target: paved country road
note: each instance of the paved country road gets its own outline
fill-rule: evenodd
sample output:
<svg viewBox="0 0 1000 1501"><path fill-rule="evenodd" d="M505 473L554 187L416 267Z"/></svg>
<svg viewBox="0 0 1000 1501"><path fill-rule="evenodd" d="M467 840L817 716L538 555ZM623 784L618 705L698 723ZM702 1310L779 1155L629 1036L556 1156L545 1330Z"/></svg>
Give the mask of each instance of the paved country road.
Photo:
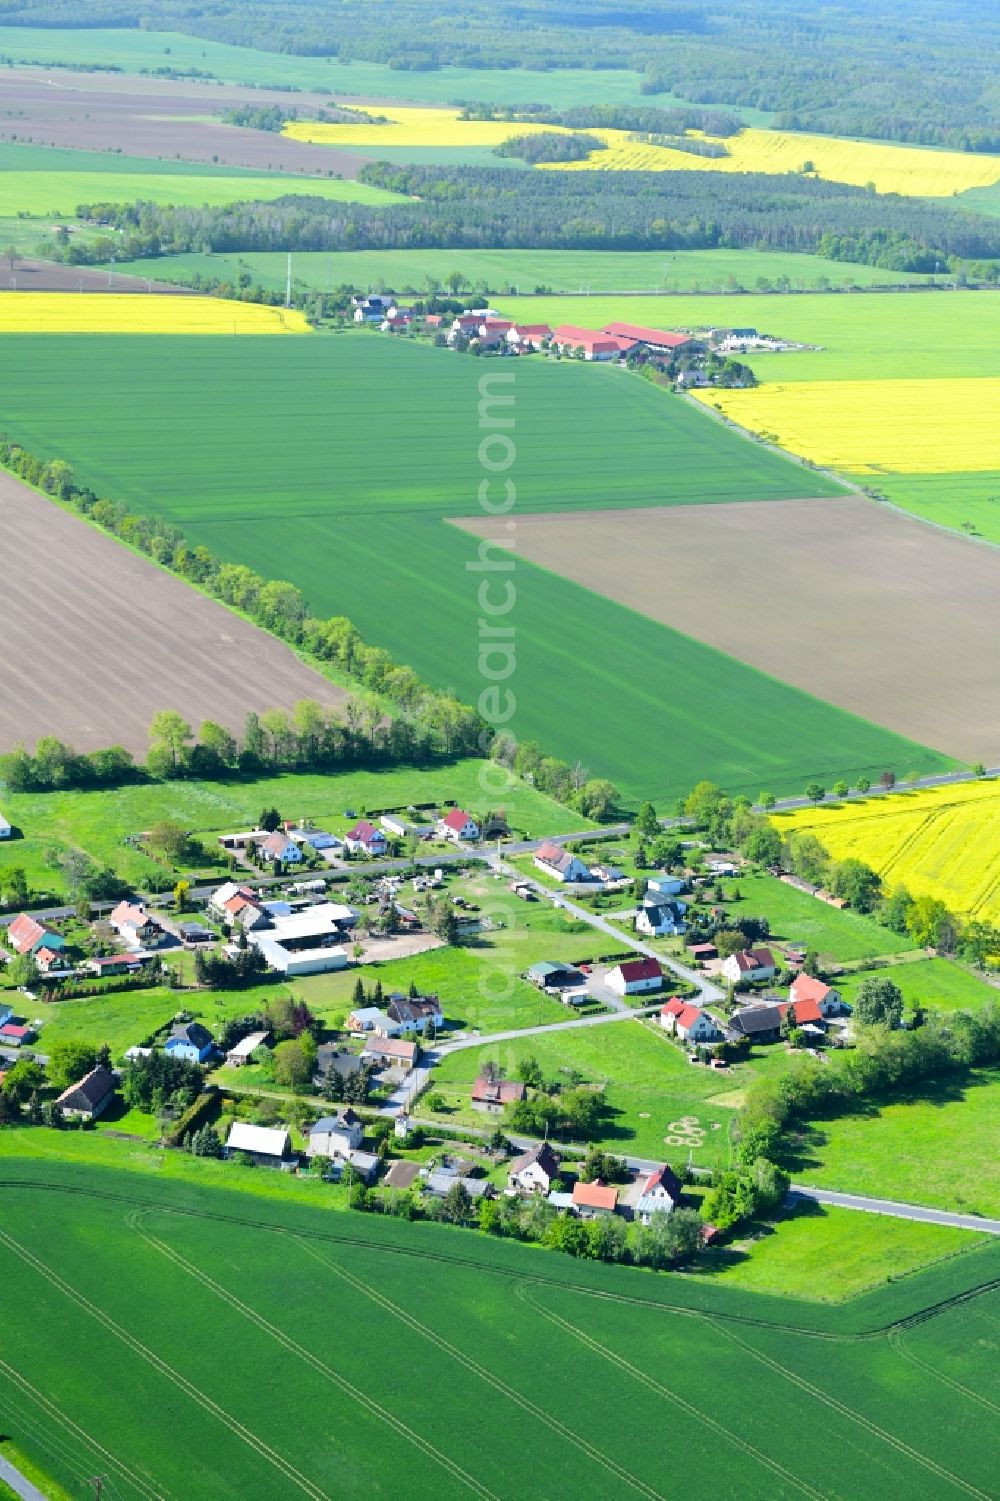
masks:
<svg viewBox="0 0 1000 1501"><path fill-rule="evenodd" d="M825 1205L878 1214L996 1235L1000 1235L1000 1219L990 1219L897 1202L793 1184L789 1195L790 1199L803 1198Z"/></svg>
<svg viewBox="0 0 1000 1501"><path fill-rule="evenodd" d="M45 1495L34 1485L9 1461L0 1455L0 1481L4 1482L23 1501L47 1501Z"/></svg>

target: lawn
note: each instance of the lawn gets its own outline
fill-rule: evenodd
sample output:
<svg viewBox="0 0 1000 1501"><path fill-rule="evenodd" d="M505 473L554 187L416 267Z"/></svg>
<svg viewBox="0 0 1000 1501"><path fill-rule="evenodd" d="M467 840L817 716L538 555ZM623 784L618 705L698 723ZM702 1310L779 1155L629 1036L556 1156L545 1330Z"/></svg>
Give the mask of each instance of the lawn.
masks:
<svg viewBox="0 0 1000 1501"><path fill-rule="evenodd" d="M847 963L871 956L896 954L913 948L912 941L904 935L899 935L864 916L848 910L839 910L768 875L741 875L735 882L722 882L727 897L737 888L741 896L739 903L727 903L727 908L736 916L759 916L768 918L773 938L817 950L823 960Z"/></svg>
<svg viewBox="0 0 1000 1501"><path fill-rule="evenodd" d="M974 1071L965 1081L930 1084L910 1100L815 1122L804 1131L794 1151L794 1177L804 1184L872 1196L878 1196L973 1214L1000 1217L1000 1154L995 1150L1000 1131L1000 1069Z"/></svg>
<svg viewBox="0 0 1000 1501"><path fill-rule="evenodd" d="M722 1073L688 1063L686 1055L652 1024L629 1020L534 1036L448 1054L433 1071L430 1088L441 1093L450 1109L442 1121L482 1125L483 1118L468 1107L469 1088L486 1061L495 1061L513 1078L521 1059L536 1057L546 1077L567 1082L566 1069L579 1071L588 1083L607 1085L608 1116L598 1139L611 1149L630 1155L668 1161L680 1168L690 1157L696 1165L709 1166L727 1159L731 1109L711 1103L712 1097L748 1083L754 1065L742 1065ZM426 1095L419 1109L426 1113Z"/></svg>
<svg viewBox="0 0 1000 1501"><path fill-rule="evenodd" d="M164 988L125 991L99 996L49 1003L41 1001L24 1002L25 1013L33 1021L41 1021L37 1049L45 1055L57 1041L83 1041L99 1047L106 1043L110 1046L114 1062L119 1062L129 1046L144 1044L180 1011L190 1007L193 998L183 993Z"/></svg>
<svg viewBox="0 0 1000 1501"><path fill-rule="evenodd" d="M773 283L784 277L796 288L840 287L846 281L860 286L926 282L925 274L890 272L792 252L719 249L694 251L474 250L437 248L425 250L377 250L297 253L293 258L293 285L302 290L324 290L343 283L365 289L426 292L430 282L441 286L453 272L463 276L465 288L488 287L492 293L532 293L537 285L558 293L601 292L752 291L761 277ZM273 291L286 288L287 257L277 252L189 253L114 265L117 271L186 284L194 274L234 281L244 266L255 280ZM492 165L511 163L515 159L492 157Z"/></svg>
<svg viewBox="0 0 1000 1501"><path fill-rule="evenodd" d="M237 1496L375 1498L403 1489L412 1501L475 1495L540 1501L570 1492L600 1501L672 1495L681 1451L690 1501L737 1494L745 1501L790 1501L805 1494L841 1501L867 1494L875 1472L887 1494L937 1501L942 1471L973 1493L988 1494L998 1460L995 1434L981 1420L973 1395L989 1378L989 1350L967 1348L961 1386L932 1383L895 1343L856 1335L988 1281L998 1262L994 1247L978 1250L836 1309L687 1278L636 1274L444 1228L319 1212L282 1188L279 1202L234 1209L232 1194L162 1178L153 1199L142 1179L87 1166L8 1159L2 1239L5 1291L4 1431L69 1489L100 1464L118 1495ZM952 1315L939 1340L935 1321L919 1326L923 1359L952 1359ZM672 1443L635 1445L635 1433L654 1431L668 1411ZM64 1352L82 1347L103 1375L97 1382ZM448 1391L449 1423L440 1429L441 1391ZM212 1342L192 1338L191 1328L213 1330ZM45 1215L38 1215L38 1182L45 1185ZM343 1340L351 1327L364 1329L364 1339ZM754 1391L753 1414L737 1398ZM244 1178L280 1177L241 1169Z"/></svg>
<svg viewBox="0 0 1000 1501"><path fill-rule="evenodd" d="M475 703L484 688L476 566L495 557L440 517L475 511L480 486L478 360L373 335L257 341L172 338L165 350L142 339L20 337L16 379L0 380L7 431L46 457L66 456L92 488L170 518L217 554L298 583L315 612L347 614L366 636L434 682ZM516 732L618 784L630 798L668 799L706 775L736 791L795 791L808 780L944 768L946 759L764 676L691 639L541 569L519 563L516 597ZM835 493L835 487L723 429L709 417L625 372L529 359L489 377L515 380L517 497L524 510L699 502ZM390 403L396 411L393 442L374 454L364 416ZM99 397L84 397L94 364L103 371ZM718 704L753 703L753 713L719 715Z"/></svg>
<svg viewBox="0 0 1000 1501"><path fill-rule="evenodd" d="M907 1009L922 1008L928 1011L950 1012L958 1010L975 1011L1000 1003L1000 990L961 965L941 957L903 963L893 966L886 976L901 989ZM837 979L837 988L849 1003L866 976L862 973Z"/></svg>
<svg viewBox="0 0 1000 1501"><path fill-rule="evenodd" d="M837 1303L884 1284L888 1278L909 1274L945 1257L964 1251L984 1242L986 1237L948 1227L857 1212L801 1200L772 1227L762 1227L749 1238L707 1254L696 1274L749 1290Z"/></svg>
<svg viewBox="0 0 1000 1501"><path fill-rule="evenodd" d="M277 806L283 818L308 820L342 834L350 824L344 811L360 813L452 800L473 812L485 811L497 801L494 766L472 758L430 766L265 776L221 782L189 781L143 783L112 790L3 794L0 804L6 817L25 836L0 843L0 885L4 866L24 868L32 889L64 893L65 882L56 860L69 847L84 850L97 864L109 866L137 885L165 875L164 868L124 840L165 820L179 823L204 842L216 874L224 874L215 850L215 836L254 825L263 807ZM590 822L522 782L517 784L502 798L513 828L533 838L586 826Z"/></svg>
<svg viewBox="0 0 1000 1501"><path fill-rule="evenodd" d="M270 200L298 191L333 201L375 203L399 201L396 194L352 181L273 173L105 153L0 143L0 215L74 215L79 204L142 201L185 206L221 205L240 200Z"/></svg>

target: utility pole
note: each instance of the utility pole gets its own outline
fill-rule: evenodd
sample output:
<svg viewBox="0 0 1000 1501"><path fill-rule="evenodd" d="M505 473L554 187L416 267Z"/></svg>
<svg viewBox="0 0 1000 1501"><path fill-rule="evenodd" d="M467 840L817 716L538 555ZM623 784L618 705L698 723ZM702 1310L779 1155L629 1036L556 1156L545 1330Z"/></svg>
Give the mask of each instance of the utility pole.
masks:
<svg viewBox="0 0 1000 1501"><path fill-rule="evenodd" d="M287 258L286 295L286 308L290 308L291 304L292 282L292 255L289 251Z"/></svg>
<svg viewBox="0 0 1000 1501"><path fill-rule="evenodd" d="M95 1501L101 1501L103 1486L106 1477L100 1475L89 1478L89 1483L93 1485L95 1489Z"/></svg>

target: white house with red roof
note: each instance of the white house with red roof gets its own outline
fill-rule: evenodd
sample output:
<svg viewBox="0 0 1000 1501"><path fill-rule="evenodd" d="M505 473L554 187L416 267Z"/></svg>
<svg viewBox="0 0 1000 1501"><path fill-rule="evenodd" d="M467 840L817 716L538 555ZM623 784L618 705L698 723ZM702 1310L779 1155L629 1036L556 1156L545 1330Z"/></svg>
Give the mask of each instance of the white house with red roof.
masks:
<svg viewBox="0 0 1000 1501"><path fill-rule="evenodd" d="M506 336L509 345L520 353L540 348L543 342L552 338L552 328L546 324L514 324L508 330Z"/></svg>
<svg viewBox="0 0 1000 1501"><path fill-rule="evenodd" d="M19 914L8 927L7 932L10 943L19 955L35 954L43 947L53 950L65 949L65 939L59 934L45 927L28 914Z"/></svg>
<svg viewBox="0 0 1000 1501"><path fill-rule="evenodd" d="M791 1011L794 1026L819 1033L826 1031L825 1019L819 1005L814 999L809 998L804 1000L779 1003L778 1008L783 1021L787 1021L789 1011Z"/></svg>
<svg viewBox="0 0 1000 1501"><path fill-rule="evenodd" d="M385 855L388 847L388 841L385 833L367 820L361 819L349 830L345 837L345 846L350 854L361 853L373 857Z"/></svg>
<svg viewBox="0 0 1000 1501"><path fill-rule="evenodd" d="M165 929L139 905L123 900L115 908L108 917L108 923L119 935L128 948L135 950L154 948L166 942L169 936Z"/></svg>
<svg viewBox="0 0 1000 1501"><path fill-rule="evenodd" d="M714 1044L722 1041L725 1035L724 1030L713 1015L704 1009L674 998L660 1009L660 1025L669 1033L694 1044Z"/></svg>
<svg viewBox="0 0 1000 1501"><path fill-rule="evenodd" d="M815 977L800 972L792 983L789 989L789 997L792 1002L798 1004L809 1001L814 1002L823 1018L840 1014L845 1008L841 993Z"/></svg>
<svg viewBox="0 0 1000 1501"><path fill-rule="evenodd" d="M572 1195L573 1209L580 1218L589 1219L599 1215L615 1214L617 1207L618 1191L614 1186L605 1184L598 1179L593 1182L583 1182L579 1180L574 1184Z"/></svg>
<svg viewBox="0 0 1000 1501"><path fill-rule="evenodd" d="M552 343L563 353L575 354L578 349L582 350L584 359L590 361L607 361L615 359L634 345L635 340L620 339L614 336L569 324L562 324L555 329L552 335Z"/></svg>
<svg viewBox="0 0 1000 1501"><path fill-rule="evenodd" d="M630 995L659 990L663 983L663 970L659 961L651 957L641 957L634 960L622 961L607 973L606 982L609 987L621 995Z"/></svg>
<svg viewBox="0 0 1000 1501"><path fill-rule="evenodd" d="M633 344L640 343L657 352L672 353L694 345L698 342L689 334L663 330L624 322L611 322L603 328L603 334L628 341Z"/></svg>
<svg viewBox="0 0 1000 1501"><path fill-rule="evenodd" d="M721 974L735 986L750 984L773 979L777 970L776 962L769 948L758 947L728 956L721 965Z"/></svg>
<svg viewBox="0 0 1000 1501"><path fill-rule="evenodd" d="M478 840L480 833L479 825L468 813L455 807L437 822L436 831L440 838L448 839L456 843Z"/></svg>

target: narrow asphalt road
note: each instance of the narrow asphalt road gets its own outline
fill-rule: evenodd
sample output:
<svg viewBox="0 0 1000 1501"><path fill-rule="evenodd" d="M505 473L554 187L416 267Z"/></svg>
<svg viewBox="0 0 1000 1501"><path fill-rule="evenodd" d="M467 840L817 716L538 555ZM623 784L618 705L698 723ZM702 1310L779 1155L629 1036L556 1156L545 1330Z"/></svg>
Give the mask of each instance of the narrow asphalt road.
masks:
<svg viewBox="0 0 1000 1501"><path fill-rule="evenodd" d="M789 1199L804 1198L825 1205L980 1232L1000 1236L1000 1220L984 1218L903 1203L793 1184L789 1194Z"/></svg>
<svg viewBox="0 0 1000 1501"><path fill-rule="evenodd" d="M47 1501L45 1495L20 1472L13 1464L4 1457L0 1456L0 1481L4 1482L23 1501Z"/></svg>

